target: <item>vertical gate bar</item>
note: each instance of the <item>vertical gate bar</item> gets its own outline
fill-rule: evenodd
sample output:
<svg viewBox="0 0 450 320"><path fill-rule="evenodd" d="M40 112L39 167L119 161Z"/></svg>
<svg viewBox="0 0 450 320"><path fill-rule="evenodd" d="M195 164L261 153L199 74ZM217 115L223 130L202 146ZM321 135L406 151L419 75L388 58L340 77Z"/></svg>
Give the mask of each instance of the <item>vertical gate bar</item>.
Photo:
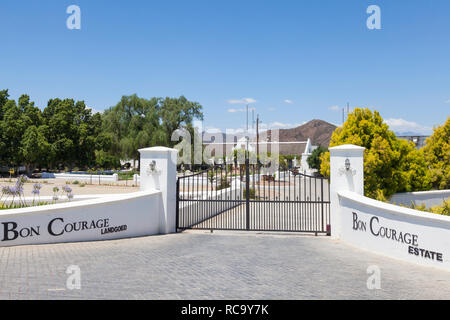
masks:
<svg viewBox="0 0 450 320"><path fill-rule="evenodd" d="M237 200L237 180L238 182L237 175L236 165L232 165L231 168L232 169L231 172L233 173L234 177L234 198L235 202L233 202L233 208L234 206L233 213L234 213L233 218L233 224L235 229L238 229L236 217L238 214L239 206L239 202L235 200Z"/></svg>
<svg viewBox="0 0 450 320"><path fill-rule="evenodd" d="M183 214L184 218L183 218L185 225L187 219L188 223L190 222L188 217L186 217L187 213L186 207L186 203L184 203L185 205L184 204ZM183 200L185 200L185 184L184 171L183 174Z"/></svg>
<svg viewBox="0 0 450 320"><path fill-rule="evenodd" d="M291 176L289 170L288 173L288 186L289 197L288 210L287 217L288 221L290 221L292 217L291 199ZM294 180L294 202L295 200L295 178Z"/></svg>
<svg viewBox="0 0 450 320"><path fill-rule="evenodd" d="M315 190L315 196L314 213L314 231L317 231L318 212L317 193L317 177L314 178L315 184L314 182Z"/></svg>
<svg viewBox="0 0 450 320"><path fill-rule="evenodd" d="M250 189L249 172L250 174L249 167L249 158L247 153L246 156L246 160L245 158L246 166L245 164L246 170L246 230L250 230L250 220L249 222L250 216Z"/></svg>
<svg viewBox="0 0 450 320"><path fill-rule="evenodd" d="M324 208L323 187L323 179L321 179L321 230L324 231Z"/></svg>
<svg viewBox="0 0 450 320"><path fill-rule="evenodd" d="M270 221L269 216L267 216L267 212L266 207L265 205L263 208L263 214L265 218L265 222L264 229L267 229L267 226ZM265 175L264 174L260 177L262 178L263 190L263 200L266 201L266 190L265 186L266 182L264 178ZM265 173L264 167L263 169L263 173Z"/></svg>
<svg viewBox="0 0 450 320"><path fill-rule="evenodd" d="M179 186L180 182L178 178L177 180L176 187L176 232L178 232L179 226L179 193Z"/></svg>
<svg viewBox="0 0 450 320"><path fill-rule="evenodd" d="M278 162L278 175L277 173L278 181L278 197L275 197L274 201L278 201L279 202L274 202L274 206L276 211L277 207L279 208L282 206L281 199L281 177L280 162ZM286 220L284 218L284 213L285 212L281 213L281 210L279 210L278 217L279 221L280 220L282 227L280 228L284 229ZM284 182L283 190L284 192L285 187L285 183ZM285 181L285 177L284 175L284 179ZM276 190L276 186L275 184L275 188Z"/></svg>
<svg viewBox="0 0 450 320"><path fill-rule="evenodd" d="M309 178L309 210L310 219L309 220L309 229L311 232L312 228L312 211L311 213L312 206L312 202L311 204L312 198L312 188L311 175Z"/></svg>
<svg viewBox="0 0 450 320"><path fill-rule="evenodd" d="M297 196L296 183L295 174L293 179L294 187L294 199L293 210L293 214L291 218L291 223L290 221L289 229L295 231L300 231L296 229L293 222L294 222L297 214L296 209L296 201L298 200ZM289 172L289 175L291 175L291 172Z"/></svg>
<svg viewBox="0 0 450 320"><path fill-rule="evenodd" d="M191 216L191 204L189 190L189 179L188 175L185 179L186 181L187 187L185 191L187 195L187 205L188 203L187 210L189 218L189 221L193 221L193 220Z"/></svg>
<svg viewBox="0 0 450 320"><path fill-rule="evenodd" d="M226 159L225 160L225 194L224 192L225 201L223 206L224 210L229 208L229 202L227 202L229 199L227 188L228 182L228 169ZM231 229L232 223L231 225L230 217L228 217L228 224ZM230 186L231 188L231 184L230 182ZM231 212L228 213L231 214Z"/></svg>
<svg viewBox="0 0 450 320"><path fill-rule="evenodd" d="M304 199L303 208L304 226L304 230L307 230L307 222L308 224L307 215L307 207L306 209L307 201L307 189L306 180L306 176L302 176L304 188Z"/></svg>
<svg viewBox="0 0 450 320"><path fill-rule="evenodd" d="M253 217L252 221L254 225L253 224L253 229L257 229L257 221L259 221L259 217L257 217L257 211L255 207L257 205L256 202L256 198L255 179L255 164L252 164L252 176L253 188L252 188L255 195L255 197L253 200L253 206L252 204L253 212Z"/></svg>
<svg viewBox="0 0 450 320"><path fill-rule="evenodd" d="M216 165L215 170L215 198L214 196L215 204L214 213L217 213L218 211L218 201L217 203L218 197L218 193L217 189L218 185L218 168ZM214 220L215 224L214 224L217 229L219 225L219 223L217 217L215 217Z"/></svg>
<svg viewBox="0 0 450 320"><path fill-rule="evenodd" d="M209 167L206 171L206 196L205 200L207 200L205 204L206 208L205 209L205 216L208 216L210 211L209 210L209 202L210 204L209 197L209 171L210 173Z"/></svg>
<svg viewBox="0 0 450 320"><path fill-rule="evenodd" d="M199 216L199 220L197 221L202 221L204 217L203 218L202 213L200 209L201 209L201 201L197 201L198 205L197 214ZM199 175L197 175L197 186L196 199L199 200Z"/></svg>
<svg viewBox="0 0 450 320"><path fill-rule="evenodd" d="M241 229L245 229L246 222L245 219L245 213L246 207L242 204L244 204L244 196L243 191L245 190L245 186L243 185L244 181L244 169L242 164L241 162L240 166L241 188L243 188L241 200L240 213L241 220L240 227ZM244 162L245 164L245 161Z"/></svg>
<svg viewBox="0 0 450 320"><path fill-rule="evenodd" d="M223 183L222 185L223 179L223 173L224 169L225 168L221 167L220 174L219 186L221 189L219 190L220 192L220 201L221 199L220 205L219 212L223 212L224 208L224 204L223 197L224 195L223 190L225 189L222 189L223 187ZM228 227L228 221L227 223L228 218L225 214L221 214L222 218L222 227Z"/></svg>

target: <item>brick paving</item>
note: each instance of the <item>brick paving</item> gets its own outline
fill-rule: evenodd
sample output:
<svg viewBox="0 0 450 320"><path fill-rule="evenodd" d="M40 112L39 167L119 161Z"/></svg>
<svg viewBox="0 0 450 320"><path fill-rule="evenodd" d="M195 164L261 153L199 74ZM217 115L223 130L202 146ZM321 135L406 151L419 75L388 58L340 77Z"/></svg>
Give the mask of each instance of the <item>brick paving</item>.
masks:
<svg viewBox="0 0 450 320"><path fill-rule="evenodd" d="M225 232L188 232L188 233L112 241L0 248L0 299L7 299L446 299L450 298L450 272L403 262L367 252L328 238L289 234ZM66 269L71 265L78 265L81 270L81 289L69 290L66 286ZM377 265L381 270L381 290L368 290L366 283L368 278L367 267Z"/></svg>

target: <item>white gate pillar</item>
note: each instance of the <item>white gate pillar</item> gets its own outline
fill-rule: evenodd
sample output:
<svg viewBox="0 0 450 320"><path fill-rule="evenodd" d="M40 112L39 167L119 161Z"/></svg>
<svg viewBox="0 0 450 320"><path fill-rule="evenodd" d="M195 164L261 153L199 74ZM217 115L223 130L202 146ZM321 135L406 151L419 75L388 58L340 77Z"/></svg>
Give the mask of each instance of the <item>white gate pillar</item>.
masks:
<svg viewBox="0 0 450 320"><path fill-rule="evenodd" d="M140 155L140 187L141 191L156 189L162 192L162 203L161 208L148 208L148 210L156 209L160 211L160 233L164 234L176 232L176 186L177 172L176 170L178 150L162 147L152 147L152 148L139 149Z"/></svg>
<svg viewBox="0 0 450 320"><path fill-rule="evenodd" d="M364 196L364 162L363 158L365 149L366 148L354 145L343 145L330 148L330 189L331 211L330 221L331 225L331 237L338 240L341 236L341 215L338 195L337 192L346 190L354 192Z"/></svg>

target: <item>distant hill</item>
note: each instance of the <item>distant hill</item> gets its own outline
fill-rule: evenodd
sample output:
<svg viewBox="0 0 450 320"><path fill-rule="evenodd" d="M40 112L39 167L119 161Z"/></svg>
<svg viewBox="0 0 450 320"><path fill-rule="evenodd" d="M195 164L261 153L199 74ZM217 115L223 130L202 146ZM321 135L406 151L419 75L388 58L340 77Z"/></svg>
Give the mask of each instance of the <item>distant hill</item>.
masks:
<svg viewBox="0 0 450 320"><path fill-rule="evenodd" d="M308 138L310 138L313 145L319 145L323 146L328 147L330 142L332 133L334 132L337 127L334 125L322 120L312 120L307 123L295 128L289 129L279 129L279 142L286 142L307 141ZM260 133L260 141L265 141L268 135L274 135L269 131L264 132Z"/></svg>

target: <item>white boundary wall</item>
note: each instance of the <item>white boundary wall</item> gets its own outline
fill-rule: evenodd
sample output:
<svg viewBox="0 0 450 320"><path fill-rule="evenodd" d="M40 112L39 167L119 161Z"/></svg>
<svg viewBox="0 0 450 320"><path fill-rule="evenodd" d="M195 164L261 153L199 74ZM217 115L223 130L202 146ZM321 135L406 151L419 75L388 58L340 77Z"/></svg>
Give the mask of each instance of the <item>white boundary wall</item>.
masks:
<svg viewBox="0 0 450 320"><path fill-rule="evenodd" d="M7 246L69 242L107 240L151 235L161 233L160 223L161 213L158 209L162 200L162 192L154 191L141 192L123 195L117 195L88 200L29 208L6 210L0 212L0 246Z"/></svg>
<svg viewBox="0 0 450 320"><path fill-rule="evenodd" d="M412 203L416 205L420 205L425 204L427 208L435 206L440 205L446 200L450 198L450 190L440 190L436 191L412 192L406 193L402 193L394 194L389 201L393 204L410 206Z"/></svg>
<svg viewBox="0 0 450 320"><path fill-rule="evenodd" d="M119 179L118 174L108 175L98 175L82 174L52 173L43 173L42 176L43 179L64 179L67 181L80 181L94 183L94 184L99 182L115 182L119 181Z"/></svg>
<svg viewBox="0 0 450 320"><path fill-rule="evenodd" d="M117 239L170 233L176 231L176 172L177 150L159 147L141 150L141 191L136 193L115 195L103 195L93 199L94 195L76 197L76 201L55 204L43 206L0 211L0 246L7 246L105 240ZM150 173L149 164L155 160L157 169ZM81 181L82 175L72 175ZM32 198L27 197L27 202L32 202Z"/></svg>
<svg viewBox="0 0 450 320"><path fill-rule="evenodd" d="M331 232L333 238L340 239L358 247L391 257L428 266L436 267L450 271L450 217L415 210L377 201L363 196L363 156L364 148L348 145L338 147L330 148L331 155L330 159L331 199ZM345 165L345 159L349 159L351 166L347 171Z"/></svg>
<svg viewBox="0 0 450 320"><path fill-rule="evenodd" d="M349 191L343 191L339 193L342 240L349 242L362 248L381 253L391 257L422 264L446 269L450 271L450 217L405 208L373 200Z"/></svg>

